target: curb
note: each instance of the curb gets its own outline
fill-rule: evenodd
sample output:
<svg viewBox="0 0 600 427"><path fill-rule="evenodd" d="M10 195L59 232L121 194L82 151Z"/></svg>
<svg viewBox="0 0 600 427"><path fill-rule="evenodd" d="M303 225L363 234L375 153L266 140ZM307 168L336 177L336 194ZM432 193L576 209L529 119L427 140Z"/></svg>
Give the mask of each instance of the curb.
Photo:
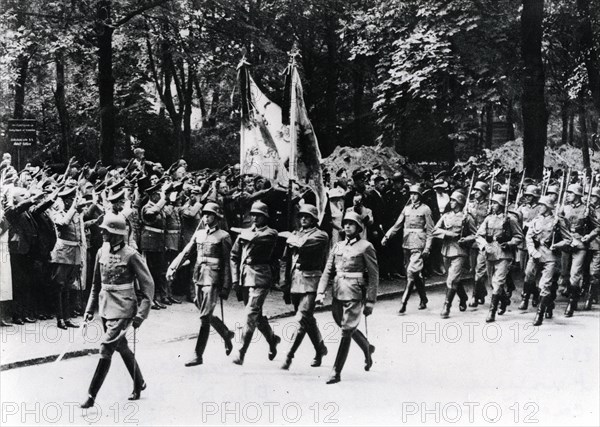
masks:
<svg viewBox="0 0 600 427"><path fill-rule="evenodd" d="M58 358L59 354L52 355L19 361L0 365L0 372L20 368L37 365L51 363ZM93 348L91 349L76 350L65 353L63 359L68 359L90 355L99 354L99 348ZM390 300L402 295L403 291L398 290L384 293L377 296L377 300ZM161 341L161 343L173 343L196 338L198 334L189 334ZM268 317L268 320L273 320L292 317L296 314L291 310L274 315ZM331 302L317 307L313 310L317 313L329 311L331 308ZM426 288L434 288L445 285L445 281L435 281L430 283L426 283Z"/></svg>

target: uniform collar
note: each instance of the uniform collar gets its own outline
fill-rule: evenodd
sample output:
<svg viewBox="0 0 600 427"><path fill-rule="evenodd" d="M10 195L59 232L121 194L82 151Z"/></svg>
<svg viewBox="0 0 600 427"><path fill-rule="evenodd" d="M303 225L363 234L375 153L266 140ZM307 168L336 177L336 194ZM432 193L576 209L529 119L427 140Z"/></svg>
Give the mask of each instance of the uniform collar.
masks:
<svg viewBox="0 0 600 427"><path fill-rule="evenodd" d="M218 225L214 225L213 227L206 226L206 228L207 234L211 234L218 230Z"/></svg>
<svg viewBox="0 0 600 427"><path fill-rule="evenodd" d="M110 252L113 253L115 253L122 249L125 245L125 242L123 241L121 242L115 246L111 246L110 248Z"/></svg>
<svg viewBox="0 0 600 427"><path fill-rule="evenodd" d="M345 240L346 246L350 246L354 244L360 240L360 235L358 235L353 238L346 238Z"/></svg>
<svg viewBox="0 0 600 427"><path fill-rule="evenodd" d="M265 225L261 227L258 227L255 225L252 226L252 231L261 231L265 229L266 229L267 226Z"/></svg>

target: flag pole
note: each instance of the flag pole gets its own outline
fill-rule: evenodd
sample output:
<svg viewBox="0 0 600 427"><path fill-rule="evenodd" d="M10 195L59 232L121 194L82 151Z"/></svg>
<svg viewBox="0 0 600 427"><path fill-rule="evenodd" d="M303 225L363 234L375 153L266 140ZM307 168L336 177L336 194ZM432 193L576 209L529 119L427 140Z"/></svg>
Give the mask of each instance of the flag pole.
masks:
<svg viewBox="0 0 600 427"><path fill-rule="evenodd" d="M289 66L290 78L290 123L289 121L290 141L288 187L288 225L289 231L293 231L294 227L293 208L293 184L296 174L296 159L297 141L296 122L297 108L295 80L297 78L296 63L296 58L298 54L298 49L295 43L290 53L290 62Z"/></svg>

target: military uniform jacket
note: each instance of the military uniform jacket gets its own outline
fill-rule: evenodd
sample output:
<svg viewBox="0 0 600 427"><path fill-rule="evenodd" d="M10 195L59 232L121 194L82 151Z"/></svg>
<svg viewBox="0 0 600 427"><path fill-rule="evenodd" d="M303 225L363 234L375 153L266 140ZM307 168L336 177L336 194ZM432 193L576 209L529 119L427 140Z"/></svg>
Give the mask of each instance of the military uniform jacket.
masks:
<svg viewBox="0 0 600 427"><path fill-rule="evenodd" d="M485 248L487 260L492 261L496 261L504 259L514 259L514 252L512 248L502 249L496 239L503 234L503 225L506 218L510 228L511 238L507 243L513 247L519 246L523 240L523 235L522 230L516 219L510 216L506 217L504 213L492 214L488 215L480 226L477 233L477 237L479 241L479 248ZM487 243L486 237L490 236L494 240L490 243Z"/></svg>
<svg viewBox="0 0 600 427"><path fill-rule="evenodd" d="M165 250L165 240L166 218L164 210L165 202L164 200L160 200L157 204L150 201L142 208L141 215L142 225L140 241L140 250L150 252L161 252Z"/></svg>
<svg viewBox="0 0 600 427"><path fill-rule="evenodd" d="M488 203L486 199L479 201L474 200L468 203L467 212L473 217L476 229L478 229L485 219L488 213ZM477 248L479 246L476 240L473 245L473 248Z"/></svg>
<svg viewBox="0 0 600 427"><path fill-rule="evenodd" d="M249 229L243 229L241 233L236 240L231 251L231 269L233 282L239 282L241 286L248 287L270 288L273 282L273 262L272 257L278 235L277 231L267 226L260 228L254 226Z"/></svg>
<svg viewBox="0 0 600 427"><path fill-rule="evenodd" d="M328 260L318 285L318 293L325 293L331 281L333 281L333 297L339 301L365 300L369 303L375 303L377 296L377 290L379 282L379 272L376 252L372 244L365 240L354 238L336 243L330 252Z"/></svg>
<svg viewBox="0 0 600 427"><path fill-rule="evenodd" d="M107 319L128 319L136 316L143 319L147 318L154 295L154 283L145 261L136 250L125 244L120 245L112 249L109 244L105 243L96 255L92 287L85 313L93 313L97 308L101 317ZM133 281L137 280L139 288L138 294L141 298L139 308Z"/></svg>
<svg viewBox="0 0 600 427"><path fill-rule="evenodd" d="M404 222L403 249L429 250L432 243L432 231L434 226L431 209L426 205L420 202L415 204L410 204L405 207L392 228L387 233L388 237L391 237L399 231Z"/></svg>
<svg viewBox="0 0 600 427"><path fill-rule="evenodd" d="M36 225L32 216L29 212L29 208L33 205L30 201L24 201L14 207L8 207L5 211L5 215L9 225L9 252L14 254L29 255L33 250L37 242L37 230Z"/></svg>
<svg viewBox="0 0 600 427"><path fill-rule="evenodd" d="M316 292L326 260L329 243L329 238L327 233L315 227L307 230L297 230L287 239L287 243L283 257L283 261L290 262L290 280L285 282L285 287L289 289L291 293L309 293Z"/></svg>
<svg viewBox="0 0 600 427"><path fill-rule="evenodd" d="M68 211L58 208L52 212L51 217L54 223L56 231L57 239L53 249L50 255L50 261L56 263L74 265L80 265L82 262L81 248L83 244L83 238L86 237L82 235L81 215L77 212L74 205Z"/></svg>
<svg viewBox="0 0 600 427"><path fill-rule="evenodd" d="M585 215L585 205L580 202L576 205L565 205L563 209L559 214L563 220L559 223L561 226L561 233L565 240L569 241L570 247L574 249L585 249L586 247L580 240L583 235L585 235L585 228L587 219Z"/></svg>
<svg viewBox="0 0 600 427"><path fill-rule="evenodd" d="M213 286L229 290L231 287L231 279L230 256L232 245L230 236L227 232L216 227L212 228L206 228L198 230L184 249L173 262L172 265L178 266L185 259L196 255L196 259L193 274L194 283L198 286Z"/></svg>
<svg viewBox="0 0 600 427"><path fill-rule="evenodd" d="M181 242L181 223L180 216L181 208L176 206L168 205L164 207L166 227L165 245L167 250L179 251Z"/></svg>
<svg viewBox="0 0 600 427"><path fill-rule="evenodd" d="M600 206L593 207L595 206L590 205L589 214L588 216L589 232L587 236L591 239L588 243L588 249L596 251L600 250Z"/></svg>
<svg viewBox="0 0 600 427"><path fill-rule="evenodd" d="M469 245L475 238L476 229L474 219L470 214L466 214L461 211L457 212L450 211L443 214L434 229L434 235L437 230L447 230L456 233L457 237L444 236L441 250L441 254L446 257L469 256L470 247ZM461 237L461 231L467 242L464 246L458 243Z"/></svg>
<svg viewBox="0 0 600 427"><path fill-rule="evenodd" d="M539 261L544 262L557 261L557 255L548 248L552 244L553 232L554 216L550 214L546 216L542 215L539 215L529 223L530 225L525 237L526 247L530 255L539 255Z"/></svg>

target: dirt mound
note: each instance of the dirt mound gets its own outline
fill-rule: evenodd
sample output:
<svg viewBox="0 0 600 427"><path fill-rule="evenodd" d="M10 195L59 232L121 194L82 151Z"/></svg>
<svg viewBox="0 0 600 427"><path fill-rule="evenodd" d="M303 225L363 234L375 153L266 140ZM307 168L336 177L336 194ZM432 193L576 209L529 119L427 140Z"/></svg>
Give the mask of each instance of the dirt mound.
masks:
<svg viewBox="0 0 600 427"><path fill-rule="evenodd" d="M546 147L545 154L544 165L555 169L560 168L570 167L576 170L583 170L583 158L581 149L564 145L557 148ZM523 153L522 140L523 139L519 138L513 141L509 141L494 150L484 149L484 154L487 159L491 161L497 160L505 167L520 170L522 166ZM590 153L590 158L591 166L594 170L600 168L600 152Z"/></svg>
<svg viewBox="0 0 600 427"><path fill-rule="evenodd" d="M405 173L412 171L418 174L422 173L421 168L417 165L408 162L406 158L400 155L391 147L385 147L363 146L357 148L351 147L338 147L328 157L324 158L322 163L333 176L339 169L344 168L348 171L348 175L351 176L352 172L357 169L367 170L378 169L390 178L396 172L401 171Z"/></svg>

